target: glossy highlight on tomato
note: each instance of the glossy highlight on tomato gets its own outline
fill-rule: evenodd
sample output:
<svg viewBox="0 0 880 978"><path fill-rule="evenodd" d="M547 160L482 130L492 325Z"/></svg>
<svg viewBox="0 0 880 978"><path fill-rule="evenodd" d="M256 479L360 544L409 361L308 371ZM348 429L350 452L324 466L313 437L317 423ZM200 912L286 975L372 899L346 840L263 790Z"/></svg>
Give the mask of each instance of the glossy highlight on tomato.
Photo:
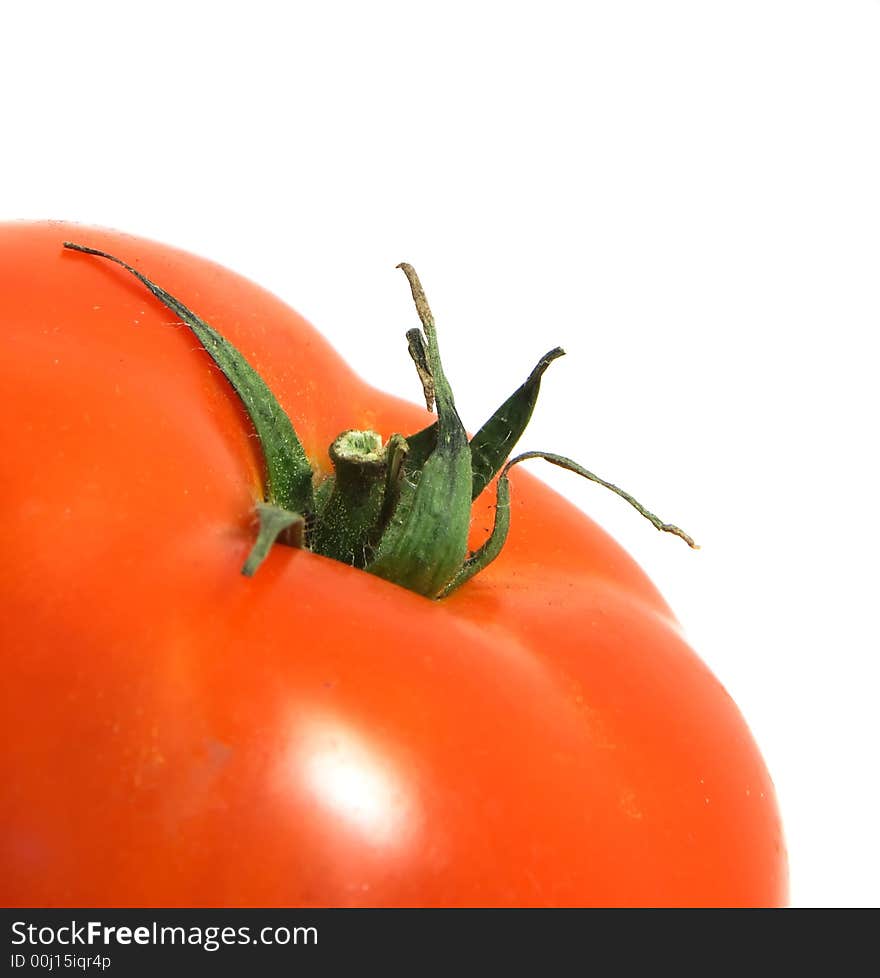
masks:
<svg viewBox="0 0 880 978"><path fill-rule="evenodd" d="M287 411L314 467L329 473L328 447L343 430L413 433L431 421L425 410L379 392L359 379L310 325L271 294L212 263L158 243L104 230L47 221L0 225L2 336L3 535L7 556L0 570L3 762L0 807L0 897L7 906L769 906L786 901L786 857L772 783L743 718L727 693L688 645L662 596L630 557L585 515L526 473L513 471L510 536L497 561L440 602L309 551L276 546L253 578L239 572L251 546L263 481L262 457L246 412L207 354L166 308L123 270L62 249L68 238L118 255L177 297L241 350ZM470 545L479 545L492 521L492 495L477 499Z"/></svg>

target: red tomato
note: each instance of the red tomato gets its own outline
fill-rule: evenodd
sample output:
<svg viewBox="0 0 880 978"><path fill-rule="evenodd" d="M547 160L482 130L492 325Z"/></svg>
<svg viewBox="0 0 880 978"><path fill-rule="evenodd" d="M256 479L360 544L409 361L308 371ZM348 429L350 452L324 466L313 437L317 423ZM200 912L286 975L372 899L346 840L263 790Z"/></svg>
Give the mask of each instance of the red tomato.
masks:
<svg viewBox="0 0 880 978"><path fill-rule="evenodd" d="M668 607L638 566L591 520L528 474L512 472L513 517L509 540L498 561L447 599L436 602L311 552L276 546L253 579L239 573L254 536L254 505L262 496L260 451L240 402L190 332L122 268L61 249L67 238L111 252L131 263L198 313L243 352L287 410L312 460L326 468L329 442L348 427L408 433L425 425L426 413L365 385L307 323L273 296L221 267L171 248L114 232L48 222L0 226L0 271L4 353L0 368L7 407L2 416L4 559L0 576L3 670L0 898L5 906L777 905L786 900L786 860L773 787L743 718L726 692L686 643ZM491 493L475 509L474 540L491 521Z"/></svg>

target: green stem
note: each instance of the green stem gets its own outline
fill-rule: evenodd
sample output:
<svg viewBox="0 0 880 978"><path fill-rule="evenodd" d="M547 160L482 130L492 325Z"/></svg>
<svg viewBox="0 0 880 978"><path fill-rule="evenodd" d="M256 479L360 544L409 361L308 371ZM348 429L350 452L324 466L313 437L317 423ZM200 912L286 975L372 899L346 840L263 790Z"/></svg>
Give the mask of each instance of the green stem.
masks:
<svg viewBox="0 0 880 978"><path fill-rule="evenodd" d="M362 569L372 557L372 547L385 500L388 462L387 453L379 435L371 431L347 431L338 437L331 446L329 454L335 470L333 488L326 503L320 512L310 538L311 548L317 553Z"/></svg>

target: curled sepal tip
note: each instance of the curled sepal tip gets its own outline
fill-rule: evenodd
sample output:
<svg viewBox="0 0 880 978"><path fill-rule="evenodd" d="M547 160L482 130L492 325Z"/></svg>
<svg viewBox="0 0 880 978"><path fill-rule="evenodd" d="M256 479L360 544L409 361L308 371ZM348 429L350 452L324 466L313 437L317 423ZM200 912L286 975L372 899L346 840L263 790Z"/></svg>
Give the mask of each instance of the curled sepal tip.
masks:
<svg viewBox="0 0 880 978"><path fill-rule="evenodd" d="M259 523L257 538L242 568L242 574L250 578L265 560L274 543L281 542L293 547L302 548L304 541L305 518L301 515L270 504L261 503L256 506Z"/></svg>

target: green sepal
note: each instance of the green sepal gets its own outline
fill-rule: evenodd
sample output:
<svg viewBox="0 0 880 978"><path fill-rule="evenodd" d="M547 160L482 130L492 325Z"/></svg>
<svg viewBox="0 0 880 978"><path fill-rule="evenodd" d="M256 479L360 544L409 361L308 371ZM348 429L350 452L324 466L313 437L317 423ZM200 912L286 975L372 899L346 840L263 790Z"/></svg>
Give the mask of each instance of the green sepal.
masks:
<svg viewBox="0 0 880 978"><path fill-rule="evenodd" d="M188 326L228 380L241 400L256 429L266 464L266 501L285 510L307 514L313 510L312 468L288 416L260 376L233 345L179 301L126 262L103 251L66 241L64 248L107 259L119 265L141 281L151 293Z"/></svg>
<svg viewBox="0 0 880 978"><path fill-rule="evenodd" d="M436 596L459 569L467 554L467 539L470 522L470 485L471 477L469 453L453 445L437 449L426 462L415 489L405 482L398 505L379 544L375 560L365 568L370 572L430 598Z"/></svg>
<svg viewBox="0 0 880 978"><path fill-rule="evenodd" d="M428 359L428 355L424 338L420 329L414 328L407 331L406 336L408 343L408 351L415 365L423 390L427 410L430 412L434 410L435 398L435 386Z"/></svg>
<svg viewBox="0 0 880 978"><path fill-rule="evenodd" d="M505 465L497 482L496 495L495 519L492 532L483 545L471 554L445 588L437 596L441 598L448 596L491 563L500 553L506 541L510 525L510 491L508 473L513 466L529 459L539 458L579 475L610 490L624 499L659 530L678 536L694 549L700 549L692 538L677 526L665 522L648 510L628 493L612 483L602 479L569 458L551 453L530 451L513 458Z"/></svg>
<svg viewBox="0 0 880 978"><path fill-rule="evenodd" d="M495 520L491 534L480 548L469 555L454 576L437 596L439 599L447 597L495 560L503 548L508 535L510 524L510 494L509 481L506 467L496 484Z"/></svg>
<svg viewBox="0 0 880 978"><path fill-rule="evenodd" d="M438 427L437 422L420 430L414 434L406 437L407 454L403 464L407 475L415 480L429 457L436 448L437 442Z"/></svg>
<svg viewBox="0 0 880 978"><path fill-rule="evenodd" d="M472 470L472 499L476 499L501 468L527 427L538 397L542 376L551 363L566 352L557 346L544 355L535 366L526 380L495 412L473 437L470 443Z"/></svg>
<svg viewBox="0 0 880 978"><path fill-rule="evenodd" d="M429 597L436 596L454 576L465 559L470 518L472 476L470 451L465 430L456 410L453 395L442 366L433 318L415 271L408 264L400 264L407 276L424 332L418 340L409 335L410 349L417 364L423 358L431 379L438 417L435 436L419 434L408 440L409 453L403 464L404 477L401 481L398 502L378 544L375 558L366 568L369 572ZM436 441L423 465L417 464L421 450L429 447L433 437Z"/></svg>
<svg viewBox="0 0 880 978"><path fill-rule="evenodd" d="M540 359L526 380L491 416L470 441L472 476L472 500L476 499L499 471L524 432L531 418L540 390L541 378L551 363L566 353L561 347L555 347ZM407 464L408 471L418 471L436 444L437 422L408 437L411 454ZM410 339L410 350L413 344Z"/></svg>
<svg viewBox="0 0 880 978"><path fill-rule="evenodd" d="M270 504L260 503L256 508L259 521L258 536L242 568L242 574L249 577L253 575L266 558L274 542L282 542L290 546L299 548L303 546L304 538L305 518L301 515Z"/></svg>

